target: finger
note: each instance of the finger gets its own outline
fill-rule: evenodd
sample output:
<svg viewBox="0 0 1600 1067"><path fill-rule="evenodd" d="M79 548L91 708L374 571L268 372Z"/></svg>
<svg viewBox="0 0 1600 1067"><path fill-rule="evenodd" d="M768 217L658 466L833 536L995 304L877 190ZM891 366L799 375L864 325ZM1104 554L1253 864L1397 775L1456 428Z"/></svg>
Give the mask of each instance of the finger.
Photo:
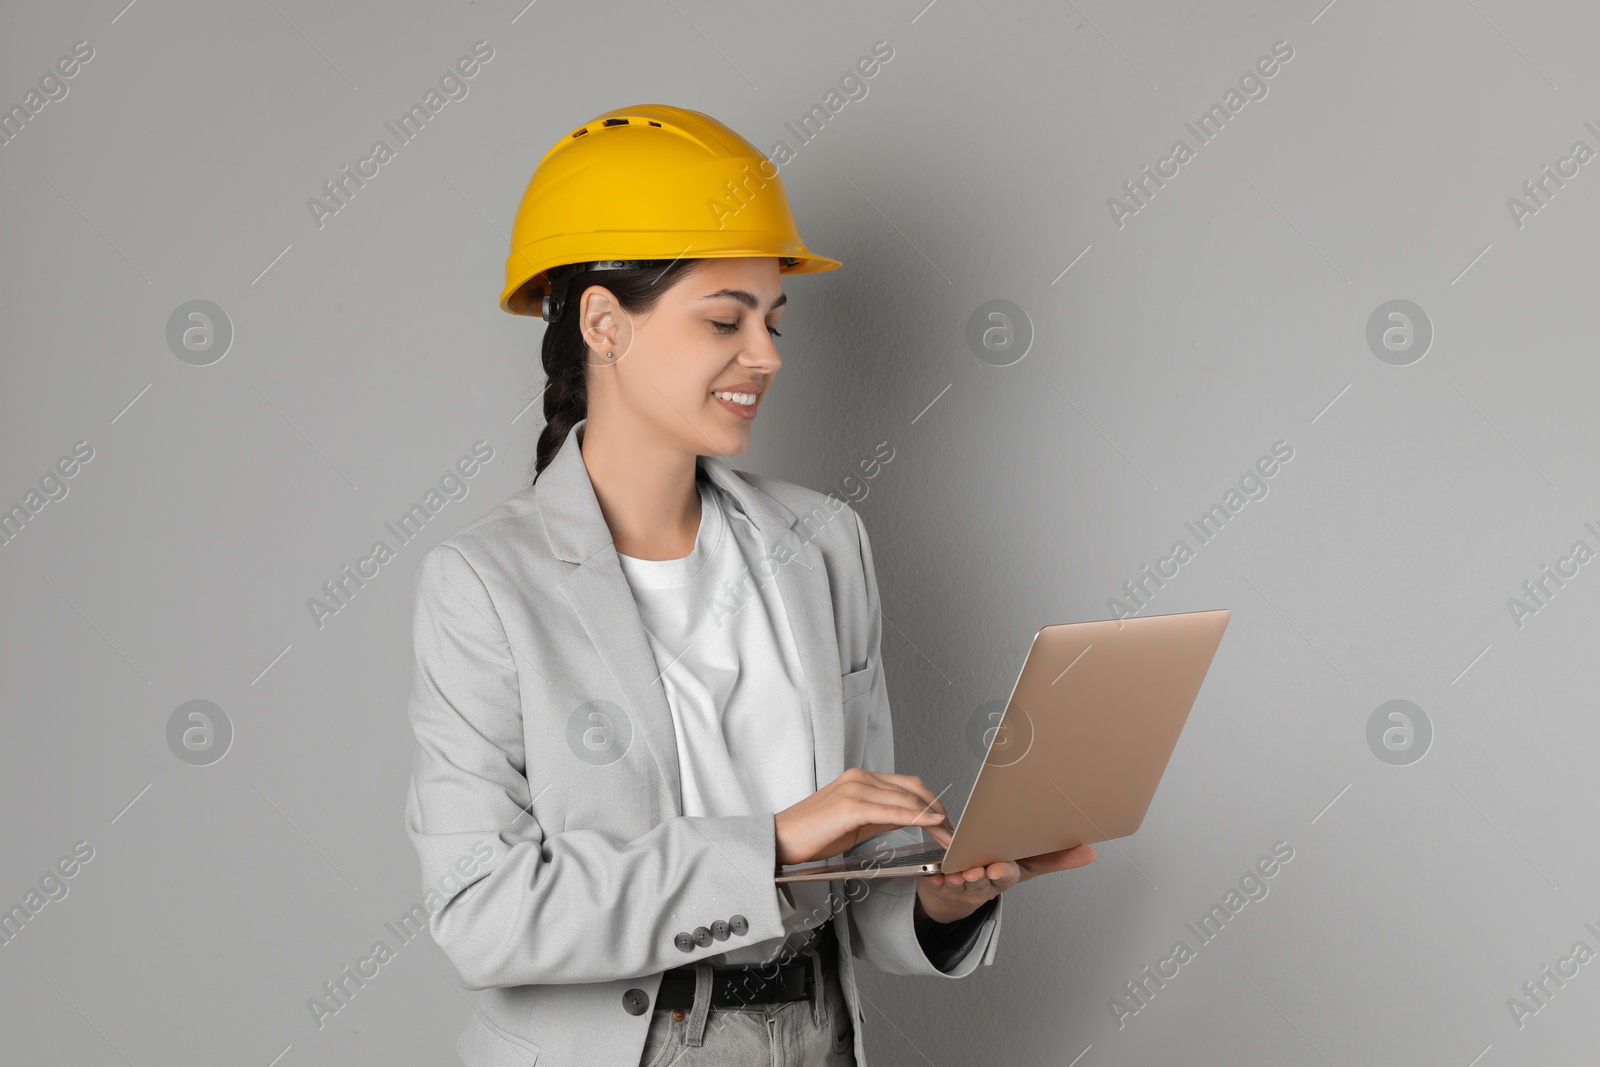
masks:
<svg viewBox="0 0 1600 1067"><path fill-rule="evenodd" d="M896 805L858 802L846 815L857 828L857 840L862 840L890 831L909 826L929 828L937 824L938 816L933 813Z"/></svg>
<svg viewBox="0 0 1600 1067"><path fill-rule="evenodd" d="M1029 862L1038 864L1051 869L1066 869L1087 864L1093 861L1097 855L1092 845L1085 844L1066 849L1029 858Z"/></svg>
<svg viewBox="0 0 1600 1067"><path fill-rule="evenodd" d="M987 869L983 867L974 867L961 872L958 876L960 880L959 884L965 889L980 889L988 885Z"/></svg>
<svg viewBox="0 0 1600 1067"><path fill-rule="evenodd" d="M1092 845L1081 845L1067 850L1060 854L1061 865L1060 869L1070 869L1087 865L1096 859L1097 854Z"/></svg>
<svg viewBox="0 0 1600 1067"><path fill-rule="evenodd" d="M864 799L870 799L876 802L895 804L917 813L926 812L936 817L930 820L925 820L924 824L951 826L949 816L943 805L935 797L931 803L919 793L890 786L863 786L864 791L857 795Z"/></svg>
<svg viewBox="0 0 1600 1067"><path fill-rule="evenodd" d="M988 873L991 884L1003 890L1017 883L1021 874L1021 869L1018 864L1008 861L1002 861L989 866Z"/></svg>
<svg viewBox="0 0 1600 1067"><path fill-rule="evenodd" d="M914 825L930 827L942 825L948 820L946 814L928 808L917 800L914 794L888 790L875 790L860 794L852 798L862 815L872 815L876 821L890 821L893 827Z"/></svg>
<svg viewBox="0 0 1600 1067"><path fill-rule="evenodd" d="M924 805L929 809L947 817L947 813L943 804L932 790L916 776L884 772L867 772L885 788L897 790L918 798L920 807Z"/></svg>
<svg viewBox="0 0 1600 1067"><path fill-rule="evenodd" d="M1018 862L1022 869L1019 881L1025 880L1047 873L1062 871L1084 866L1094 861L1096 853L1092 846L1082 845L1069 849L1025 859Z"/></svg>

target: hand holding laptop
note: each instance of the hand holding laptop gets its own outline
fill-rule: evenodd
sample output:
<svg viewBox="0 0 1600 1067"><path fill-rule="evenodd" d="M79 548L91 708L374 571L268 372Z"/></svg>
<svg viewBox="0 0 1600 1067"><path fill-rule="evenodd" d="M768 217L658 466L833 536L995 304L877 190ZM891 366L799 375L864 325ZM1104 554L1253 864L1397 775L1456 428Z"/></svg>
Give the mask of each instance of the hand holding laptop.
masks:
<svg viewBox="0 0 1600 1067"><path fill-rule="evenodd" d="M917 883L917 892L922 914L938 923L952 923L966 917L989 900L1021 882L1040 875L1085 866L1096 859L1096 851L1093 844L1086 844L1014 861L1000 861L949 874L938 873L922 876ZM942 846L948 847L953 834L942 827L930 827L929 831Z"/></svg>

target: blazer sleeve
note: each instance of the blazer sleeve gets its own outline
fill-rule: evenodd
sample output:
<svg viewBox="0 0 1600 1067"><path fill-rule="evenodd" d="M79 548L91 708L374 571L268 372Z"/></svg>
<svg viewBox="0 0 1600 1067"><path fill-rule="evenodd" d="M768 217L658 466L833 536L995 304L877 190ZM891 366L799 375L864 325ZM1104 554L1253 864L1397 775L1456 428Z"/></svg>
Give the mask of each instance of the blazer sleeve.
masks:
<svg viewBox="0 0 1600 1067"><path fill-rule="evenodd" d="M416 744L405 810L406 831L420 858L431 933L469 990L536 984L597 982L647 975L784 934L784 903L772 880L776 862L774 814L725 817L670 817L630 841L587 828L550 833L530 814L535 796L549 784L527 778L519 675L512 650L484 582L458 549L444 542L429 551L418 568L413 611L414 672L408 710ZM745 917L747 931L683 951L676 934L738 915Z"/></svg>
<svg viewBox="0 0 1600 1067"><path fill-rule="evenodd" d="M851 879L846 897L853 931L852 952L885 973L959 978L968 975L980 964L993 964L1004 907L1004 893L978 909L966 922L949 924L924 923L926 942L919 935L914 914L918 877ZM879 665L870 691L854 702L867 716L864 769L894 773L893 729L881 654L882 613L870 542L859 516L855 515L861 553L862 591L868 604L868 662ZM906 827L863 842L847 854L860 855L875 849L925 840L920 827Z"/></svg>

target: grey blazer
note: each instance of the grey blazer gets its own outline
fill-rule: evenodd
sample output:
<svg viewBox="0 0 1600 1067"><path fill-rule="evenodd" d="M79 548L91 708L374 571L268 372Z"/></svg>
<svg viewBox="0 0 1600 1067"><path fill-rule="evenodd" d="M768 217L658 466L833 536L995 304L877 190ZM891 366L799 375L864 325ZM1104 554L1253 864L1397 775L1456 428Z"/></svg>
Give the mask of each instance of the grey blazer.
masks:
<svg viewBox="0 0 1600 1067"><path fill-rule="evenodd" d="M420 858L428 927L466 988L480 993L456 1048L467 1067L638 1065L662 971L784 934L775 870L775 825L772 812L720 818L682 815L678 755L669 705L638 612L579 451L581 421L538 480L424 554L416 576L413 623L414 671L408 711L416 742L405 811L406 831ZM756 524L773 556L763 580L777 580L804 667L819 788L851 766L893 771L891 715L880 652L882 622L870 544L856 512L837 497L733 468L725 457L706 456L700 468ZM889 973L960 978L994 959L1004 897L985 905L964 940L930 956L914 926L915 877L830 882L843 988L854 1022L857 1064L866 1067L855 959ZM908 827L892 840L922 841L921 830Z"/></svg>

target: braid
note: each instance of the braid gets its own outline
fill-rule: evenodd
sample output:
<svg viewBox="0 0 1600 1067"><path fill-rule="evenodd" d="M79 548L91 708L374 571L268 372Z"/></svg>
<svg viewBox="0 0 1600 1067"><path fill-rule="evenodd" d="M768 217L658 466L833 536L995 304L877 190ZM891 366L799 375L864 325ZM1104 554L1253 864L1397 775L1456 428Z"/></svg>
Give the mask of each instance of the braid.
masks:
<svg viewBox="0 0 1600 1067"><path fill-rule="evenodd" d="M532 483L536 483L538 476L557 454L575 424L586 417L587 401L586 360L563 358L557 327L548 327L542 345L542 362L546 372L547 384L543 399L545 423L537 443Z"/></svg>
<svg viewBox="0 0 1600 1067"><path fill-rule="evenodd" d="M575 424L587 417L587 372L591 353L579 329L581 296L588 286L603 286L613 294L622 308L630 314L649 313L667 290L703 262L692 257L673 260L650 261L646 266L624 269L584 271L566 283L567 305L554 323L547 323L541 346L541 358L547 381L543 402L546 423L541 432L532 466L532 485L562 447Z"/></svg>

